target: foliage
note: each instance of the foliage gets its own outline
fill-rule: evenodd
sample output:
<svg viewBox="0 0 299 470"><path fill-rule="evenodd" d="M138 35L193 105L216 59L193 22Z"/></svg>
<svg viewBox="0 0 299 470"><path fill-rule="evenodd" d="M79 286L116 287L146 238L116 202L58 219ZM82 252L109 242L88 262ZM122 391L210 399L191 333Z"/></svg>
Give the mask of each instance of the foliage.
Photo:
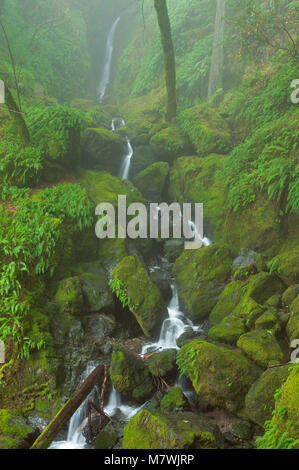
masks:
<svg viewBox="0 0 299 470"><path fill-rule="evenodd" d="M109 284L112 290L120 301L123 307L124 308L128 307L133 310L136 309L132 301L129 297L124 283L119 279L115 276L110 282Z"/></svg>

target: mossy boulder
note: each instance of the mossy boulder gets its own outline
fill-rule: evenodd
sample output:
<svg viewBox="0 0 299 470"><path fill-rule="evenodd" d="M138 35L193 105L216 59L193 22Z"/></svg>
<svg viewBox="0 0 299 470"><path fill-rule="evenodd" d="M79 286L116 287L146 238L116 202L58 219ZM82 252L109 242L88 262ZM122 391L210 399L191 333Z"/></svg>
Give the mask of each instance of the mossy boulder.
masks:
<svg viewBox="0 0 299 470"><path fill-rule="evenodd" d="M153 150L149 145L140 145L134 148L134 155L131 162L130 174L132 178L145 169L149 166L158 161L158 157Z"/></svg>
<svg viewBox="0 0 299 470"><path fill-rule="evenodd" d="M123 195L127 197L127 203L128 205L135 202L142 202L143 198L140 192L129 181L123 182L118 178L106 172L98 172L87 170L81 172L80 179L80 183L86 190L89 197L95 206L102 203L110 203L116 208L118 204L118 196Z"/></svg>
<svg viewBox="0 0 299 470"><path fill-rule="evenodd" d="M242 334L246 333L245 319L231 314L223 319L221 323L211 328L208 333L209 337L215 341L217 341L234 345Z"/></svg>
<svg viewBox="0 0 299 470"><path fill-rule="evenodd" d="M279 275L288 286L293 285L299 282L299 254L298 239L293 245L289 247L287 246L284 251L280 253L269 262L276 268Z"/></svg>
<svg viewBox="0 0 299 470"><path fill-rule="evenodd" d="M205 105L200 105L183 111L179 116L179 123L184 135L188 136L195 148L198 155L201 156L206 156L213 153L224 154L228 154L232 146L232 139L230 130L228 125L226 122L215 109Z"/></svg>
<svg viewBox="0 0 299 470"><path fill-rule="evenodd" d="M110 267L111 266L113 267L119 263L122 259L128 255L126 244L126 240L122 238L108 239L108 238L100 241L99 256L100 261L106 266Z"/></svg>
<svg viewBox="0 0 299 470"><path fill-rule="evenodd" d="M7 409L0 409L0 449L4 450L15 449L28 449L33 442L35 437L34 435L34 431L31 426L28 425L23 417Z"/></svg>
<svg viewBox="0 0 299 470"><path fill-rule="evenodd" d="M282 297L282 302L284 306L289 307L290 307L292 303L296 298L299 294L299 284L298 284L290 286L283 294Z"/></svg>
<svg viewBox="0 0 299 470"><path fill-rule="evenodd" d="M198 322L205 318L211 311L217 302L219 296L225 286L226 281L228 280L231 268L231 261L228 246L221 244L213 244L208 247L204 247L198 250L186 250L176 261L173 270L178 286L179 295L185 305L190 317L194 322Z"/></svg>
<svg viewBox="0 0 299 470"><path fill-rule="evenodd" d="M275 309L271 309L273 310L269 310L264 313L256 320L255 325L256 329L259 329L270 330L276 335L281 331L281 327L279 315L276 313Z"/></svg>
<svg viewBox="0 0 299 470"><path fill-rule="evenodd" d="M173 262L183 253L184 249L184 240L172 239L165 241L163 248L163 251L166 258L171 262Z"/></svg>
<svg viewBox="0 0 299 470"><path fill-rule="evenodd" d="M217 303L213 309L210 315L209 319L212 325L215 325L219 323L231 313L241 300L243 293L242 291L243 283L239 281L235 281L227 285L223 291L220 295Z"/></svg>
<svg viewBox="0 0 299 470"><path fill-rule="evenodd" d="M112 273L112 285L116 284L120 295L125 299L131 312L132 312L143 331L146 336L150 336L153 331L161 324L163 317L165 304L162 296L158 288L151 279L147 271L139 260L132 256L123 259L114 269Z"/></svg>
<svg viewBox="0 0 299 470"><path fill-rule="evenodd" d="M253 363L240 353L227 347L213 344L206 341L196 340L185 345L178 353L178 364L185 374L191 381L196 392L207 406L220 407L225 408L229 411L234 412L243 407L245 397L252 383L257 379L260 374L260 370Z"/></svg>
<svg viewBox="0 0 299 470"><path fill-rule="evenodd" d="M286 328L287 334L291 342L292 341L296 339L299 339L299 294L293 302L292 302L290 310L290 317Z"/></svg>
<svg viewBox="0 0 299 470"><path fill-rule="evenodd" d="M214 238L218 241L224 240L222 228L224 222L226 190L224 186L221 174L223 170L226 158L225 156L215 155L210 155L205 158L194 157L186 157L178 158L174 164L170 174L169 194L171 199L182 204L186 202L199 203L204 203L204 230L206 235Z"/></svg>
<svg viewBox="0 0 299 470"><path fill-rule="evenodd" d="M114 346L114 350L112 354L110 369L110 375L112 383L116 390L124 396L134 400L134 401L142 403L153 394L155 387L148 368L137 356L120 346Z"/></svg>
<svg viewBox="0 0 299 470"><path fill-rule="evenodd" d="M105 428L100 431L94 443L94 448L98 450L107 449L113 449L116 444L118 440L118 436L117 433L113 427L110 423L109 424L105 426Z"/></svg>
<svg viewBox="0 0 299 470"><path fill-rule="evenodd" d="M163 398L161 401L160 407L162 411L166 412L181 411L188 411L190 408L189 402L183 393L180 387L175 387L169 391Z"/></svg>
<svg viewBox="0 0 299 470"><path fill-rule="evenodd" d="M189 139L184 136L180 128L175 125L173 125L164 129L163 129L157 133L151 138L150 143L154 150L160 160L169 162L173 162L176 158L184 155L188 155L194 151L193 147L190 142Z"/></svg>
<svg viewBox="0 0 299 470"><path fill-rule="evenodd" d="M233 309L233 314L244 318L246 327L250 329L254 329L256 320L265 312L265 308L250 297L245 294L242 299L237 306Z"/></svg>
<svg viewBox="0 0 299 470"><path fill-rule="evenodd" d="M100 171L108 171L114 175L118 175L125 149L125 144L118 135L103 127L99 127L97 128L91 128L86 130L82 142L82 149L81 164L84 168L93 169Z"/></svg>
<svg viewBox="0 0 299 470"><path fill-rule="evenodd" d="M221 448L222 444L219 429L213 423L196 414L188 412L176 413L151 412L147 410L141 410L136 416L131 419L124 429L123 449L216 449Z"/></svg>
<svg viewBox="0 0 299 470"><path fill-rule="evenodd" d="M299 369L297 364L293 369L281 389L279 393L276 393L275 406L274 413L271 421L266 427L266 434L257 442L258 448L265 449L273 449L277 448L284 449L299 449L299 416L298 412L299 390Z"/></svg>
<svg viewBox="0 0 299 470"><path fill-rule="evenodd" d="M60 313L65 314L67 313L73 315L81 315L84 309L84 299L81 284L80 278L77 276L65 279L59 282L55 296L55 301Z"/></svg>
<svg viewBox="0 0 299 470"><path fill-rule="evenodd" d="M166 162L156 162L151 165L141 172L136 175L133 179L134 184L140 191L144 197L150 200L156 201L160 201L164 191L168 175L169 175L169 164Z"/></svg>
<svg viewBox="0 0 299 470"><path fill-rule="evenodd" d="M256 301L257 303L262 304L272 297L274 295L283 293L286 288L286 286L279 277L275 274L261 272L251 277L246 289L246 295Z"/></svg>
<svg viewBox="0 0 299 470"><path fill-rule="evenodd" d="M247 356L257 364L262 367L267 367L271 361L277 361L280 363L284 361L284 355L274 335L271 331L263 330L253 330L253 331L246 333L239 338L237 345Z"/></svg>
<svg viewBox="0 0 299 470"><path fill-rule="evenodd" d="M250 249L263 254L269 257L273 256L279 251L281 244L281 232L279 222L277 216L277 210L276 206L273 202L266 200L257 200L254 204L235 212L231 212L226 219L223 229L224 235L224 241L230 245L233 256L238 256L242 248Z"/></svg>
<svg viewBox="0 0 299 470"><path fill-rule="evenodd" d="M176 349L167 349L167 350L153 354L148 358L147 363L150 371L154 376L159 377L175 377L177 369L176 362Z"/></svg>
<svg viewBox="0 0 299 470"><path fill-rule="evenodd" d="M286 380L289 374L289 365L280 367L267 369L251 387L248 392L245 398L245 412L248 418L263 428L266 421L271 419L273 410L275 405L274 397L276 390L280 388Z"/></svg>
<svg viewBox="0 0 299 470"><path fill-rule="evenodd" d="M196 339L205 339L206 337L205 333L204 333L201 331L197 331L190 327L186 329L183 334L179 336L179 337L176 341L178 347L181 348L187 343L192 341Z"/></svg>

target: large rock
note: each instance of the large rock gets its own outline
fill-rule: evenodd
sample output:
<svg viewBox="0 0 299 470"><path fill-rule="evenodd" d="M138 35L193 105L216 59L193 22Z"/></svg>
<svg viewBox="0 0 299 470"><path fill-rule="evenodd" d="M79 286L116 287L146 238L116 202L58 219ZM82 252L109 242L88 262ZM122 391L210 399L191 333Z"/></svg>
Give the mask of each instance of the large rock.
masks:
<svg viewBox="0 0 299 470"><path fill-rule="evenodd" d="M171 199L182 204L186 202L199 203L203 203L204 207L204 232L209 237L214 238L218 241L224 239L222 228L224 222L226 190L224 186L221 174L223 170L226 158L225 156L215 155L210 155L204 158L194 157L183 157L176 160L170 174L169 194Z"/></svg>
<svg viewBox="0 0 299 470"><path fill-rule="evenodd" d="M84 301L80 278L77 275L76 277L68 278L63 280L59 282L55 297L55 301L60 312L60 313L64 314L68 313L72 315L81 315L84 310Z"/></svg>
<svg viewBox="0 0 299 470"><path fill-rule="evenodd" d="M254 384L250 388L245 398L245 411L248 419L262 427L264 427L265 422L271 419L273 410L275 405L274 396L276 390L280 388L286 380L289 374L289 366L288 365L280 367L274 368L266 370Z"/></svg>
<svg viewBox="0 0 299 470"><path fill-rule="evenodd" d="M28 425L23 417L14 413L7 409L0 409L0 449L4 450L13 449L28 449L32 445L34 441L37 436L34 433L34 431L31 426Z"/></svg>
<svg viewBox="0 0 299 470"><path fill-rule="evenodd" d="M114 349L111 360L110 371L110 375L112 383L116 390L123 395L139 403L142 403L154 393L155 387L148 368L139 358L121 346L115 346Z"/></svg>
<svg viewBox="0 0 299 470"><path fill-rule="evenodd" d="M119 172L123 156L125 151L125 144L118 135L102 127L97 128L91 128L86 130L82 143L82 151L81 164L85 168L108 171L116 176Z"/></svg>
<svg viewBox="0 0 299 470"><path fill-rule="evenodd" d="M137 175L137 174L144 170L150 165L158 161L158 157L153 150L149 145L140 145L136 147L134 147L134 155L131 162L130 174L132 178L133 177Z"/></svg>
<svg viewBox="0 0 299 470"><path fill-rule="evenodd" d="M232 142L231 133L228 124L221 117L215 109L204 105L200 105L183 111L179 116L179 122L184 134L189 137L199 156L206 156L213 153L228 154L232 146Z"/></svg>
<svg viewBox="0 0 299 470"><path fill-rule="evenodd" d="M262 367L267 367L271 361L277 361L280 363L284 361L284 355L274 335L271 331L264 330L254 330L241 336L237 342L237 346L252 360L257 364Z"/></svg>
<svg viewBox="0 0 299 470"><path fill-rule="evenodd" d="M235 281L227 285L223 291L220 295L217 303L213 309L210 315L209 319L212 325L215 325L219 323L230 314L231 314L234 309L240 301L242 297L242 291L243 283L239 281Z"/></svg>
<svg viewBox="0 0 299 470"><path fill-rule="evenodd" d="M136 175L133 179L134 185L138 188L145 198L156 202L160 202L162 196L164 191L167 179L169 172L169 164L166 162L156 162L141 172Z"/></svg>
<svg viewBox="0 0 299 470"><path fill-rule="evenodd" d="M124 430L123 449L217 449L222 447L221 436L218 427L213 423L207 420L201 416L191 412L176 413L151 412L147 410L141 410L136 416L132 418Z"/></svg>
<svg viewBox="0 0 299 470"><path fill-rule="evenodd" d="M123 259L114 269L112 273L112 278L111 285L114 290L122 302L124 306L128 306L129 310L133 313L137 320L145 335L150 336L161 323L163 318L165 304L162 296L159 290L151 279L147 271L143 266L141 262L134 257L130 256Z"/></svg>
<svg viewBox="0 0 299 470"><path fill-rule="evenodd" d="M154 376L159 377L175 377L177 369L176 362L176 349L167 349L167 350L153 354L148 358L147 362L150 371Z"/></svg>
<svg viewBox="0 0 299 470"><path fill-rule="evenodd" d="M186 397L183 393L181 388L179 387L174 387L165 395L161 401L160 406L161 410L165 412L180 411L189 411L190 409L190 405Z"/></svg>
<svg viewBox="0 0 299 470"><path fill-rule="evenodd" d="M284 449L290 449L292 448L299 449L299 416L298 411L299 389L299 378L298 365L293 367L293 369L278 394L276 392L275 408L271 422L267 424L265 435L257 441L258 448L265 449L273 449L277 448Z"/></svg>
<svg viewBox="0 0 299 470"><path fill-rule="evenodd" d="M290 310L290 316L289 320L287 324L287 329L286 327L287 334L291 342L292 341L296 339L299 339L299 294L293 302L292 302Z"/></svg>
<svg viewBox="0 0 299 470"><path fill-rule="evenodd" d="M150 143L154 150L160 160L169 162L173 162L176 158L184 155L188 155L194 151L194 149L189 140L183 134L180 128L174 125L172 126L161 130L152 137Z"/></svg>
<svg viewBox="0 0 299 470"><path fill-rule="evenodd" d="M223 319L222 322L215 326L210 329L208 334L210 338L216 341L227 343L232 345L236 344L236 343L240 336L246 333L245 319L231 314Z"/></svg>
<svg viewBox="0 0 299 470"><path fill-rule="evenodd" d="M179 295L185 305L190 317L194 322L198 322L204 319L211 311L217 302L219 296L225 286L225 283L229 277L232 262L229 255L229 249L226 245L220 244L213 244L208 247L204 247L198 250L193 250L185 251L177 260L174 266L173 270L178 286Z"/></svg>
<svg viewBox="0 0 299 470"><path fill-rule="evenodd" d="M234 412L243 407L245 397L251 385L259 376L260 370L245 357L237 351L201 340L196 340L185 345L178 353L178 363L180 368L191 381L196 392L203 400L205 404L209 406L226 408L229 411Z"/></svg>

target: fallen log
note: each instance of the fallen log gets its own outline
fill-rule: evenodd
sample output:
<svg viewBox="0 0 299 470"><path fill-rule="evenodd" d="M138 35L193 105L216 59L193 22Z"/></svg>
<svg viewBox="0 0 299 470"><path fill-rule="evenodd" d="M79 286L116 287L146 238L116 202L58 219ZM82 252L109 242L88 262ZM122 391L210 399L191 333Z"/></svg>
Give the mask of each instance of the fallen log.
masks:
<svg viewBox="0 0 299 470"><path fill-rule="evenodd" d="M83 383L79 390L73 396L64 406L50 423L44 430L37 439L32 446L31 449L48 449L48 448L58 433L88 396L98 381L100 376L104 370L104 365L99 365L88 377Z"/></svg>

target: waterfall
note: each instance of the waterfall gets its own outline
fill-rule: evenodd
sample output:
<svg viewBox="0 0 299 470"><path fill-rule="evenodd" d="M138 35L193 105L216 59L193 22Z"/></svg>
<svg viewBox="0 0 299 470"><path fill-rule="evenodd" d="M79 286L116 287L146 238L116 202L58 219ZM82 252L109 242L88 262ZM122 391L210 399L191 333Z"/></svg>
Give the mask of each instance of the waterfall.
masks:
<svg viewBox="0 0 299 470"><path fill-rule="evenodd" d="M102 75L101 80L98 87L98 97L100 104L103 101L106 91L108 85L110 80L111 68L112 60L114 45L114 40L115 34L118 24L120 20L119 16L114 22L112 26L108 35L106 46L105 63Z"/></svg>
<svg viewBox="0 0 299 470"><path fill-rule="evenodd" d="M210 72L209 80L208 97L210 98L217 90L223 86L223 76L224 54L224 41L225 19L226 10L225 5L225 0L217 0L217 5L215 25L214 40Z"/></svg>
<svg viewBox="0 0 299 470"><path fill-rule="evenodd" d="M176 341L185 331L188 328L192 327L196 331L198 330L189 319L186 318L179 308L179 302L178 293L176 288L173 284L171 287L172 291L172 298L168 307L168 318L164 320L161 330L159 340L155 343L150 343L145 345L142 350L142 355L157 350L162 351L166 349L178 349Z"/></svg>
<svg viewBox="0 0 299 470"><path fill-rule="evenodd" d="M196 226L194 222L193 221L189 221L189 225L192 230L193 230L194 234L194 241L197 242L201 242L205 247L210 246L212 242L206 237L204 237L202 238L198 231Z"/></svg>
<svg viewBox="0 0 299 470"><path fill-rule="evenodd" d="M133 158L134 152L131 143L128 137L126 135L127 150L123 159L122 165L121 166L119 175L120 179L124 181L125 180L129 178L132 156ZM125 122L123 118L114 118L112 119L111 128L112 132L116 132L121 128L125 126Z"/></svg>

